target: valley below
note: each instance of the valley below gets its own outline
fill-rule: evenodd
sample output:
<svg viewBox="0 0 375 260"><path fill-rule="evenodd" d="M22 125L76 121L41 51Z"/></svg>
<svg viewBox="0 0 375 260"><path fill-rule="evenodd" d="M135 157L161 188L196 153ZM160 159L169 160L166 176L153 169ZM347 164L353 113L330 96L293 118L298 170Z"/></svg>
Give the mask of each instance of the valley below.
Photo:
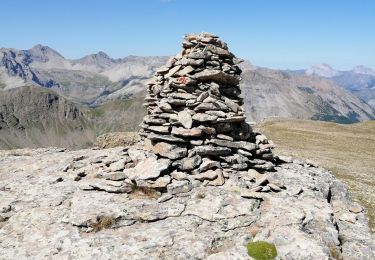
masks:
<svg viewBox="0 0 375 260"><path fill-rule="evenodd" d="M310 159L322 166L331 170L333 174L347 185L354 199L366 208L370 226L373 233L375 230L375 196L374 192L375 182L375 121L370 121L347 125L342 125L334 123L305 120L277 119L275 118L265 120L259 123L256 128L268 136L276 145L275 153L299 158Z"/></svg>

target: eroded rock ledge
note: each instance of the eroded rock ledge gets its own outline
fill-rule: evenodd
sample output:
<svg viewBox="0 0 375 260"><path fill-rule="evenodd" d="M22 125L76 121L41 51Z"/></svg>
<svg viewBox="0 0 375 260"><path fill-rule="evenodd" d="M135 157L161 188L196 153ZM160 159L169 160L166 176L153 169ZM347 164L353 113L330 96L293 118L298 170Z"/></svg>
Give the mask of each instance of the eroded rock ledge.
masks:
<svg viewBox="0 0 375 260"><path fill-rule="evenodd" d="M373 259L375 250L374 240L369 231L362 208L351 200L345 187L328 172L305 163L283 163L276 166L274 172L239 171L227 177L223 186L192 185L188 187L183 185L185 176L172 175L174 187L163 194L152 190L138 190L131 187L122 176L124 161L128 161L129 151L122 147L102 150L90 149L70 152L60 149L47 149L4 151L0 152L0 248L2 259L44 259L50 257L65 259L207 259L249 259L245 246L248 241L263 240L275 243L280 259L322 259L340 255L345 259ZM263 192L249 192L249 187L262 187Z"/></svg>

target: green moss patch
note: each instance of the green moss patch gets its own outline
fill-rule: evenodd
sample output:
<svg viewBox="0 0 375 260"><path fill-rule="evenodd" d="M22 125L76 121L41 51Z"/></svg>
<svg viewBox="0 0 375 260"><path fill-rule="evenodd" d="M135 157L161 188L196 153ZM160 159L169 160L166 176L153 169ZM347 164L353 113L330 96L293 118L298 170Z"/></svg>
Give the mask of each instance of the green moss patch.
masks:
<svg viewBox="0 0 375 260"><path fill-rule="evenodd" d="M257 242L252 242L248 243L247 247L248 255L253 258L257 260L270 260L274 259L277 255L277 251L275 245L271 243L269 243L265 241L255 241Z"/></svg>

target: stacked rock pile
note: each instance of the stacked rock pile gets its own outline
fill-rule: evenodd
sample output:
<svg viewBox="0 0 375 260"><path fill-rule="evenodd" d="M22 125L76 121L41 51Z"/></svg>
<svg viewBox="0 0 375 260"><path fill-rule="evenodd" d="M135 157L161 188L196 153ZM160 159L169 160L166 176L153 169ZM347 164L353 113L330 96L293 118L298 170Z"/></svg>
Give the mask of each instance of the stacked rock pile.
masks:
<svg viewBox="0 0 375 260"><path fill-rule="evenodd" d="M195 180L199 180L214 185L220 185L224 183L225 177L236 171L244 171L252 168L261 171L274 169L272 150L273 144L263 135L253 132L250 125L246 123L245 111L242 105L241 91L239 86L241 71L237 65L239 61L228 49L227 44L223 42L215 35L208 33L185 35L182 51L168 61L166 65L156 71L154 78L148 83L148 94L145 99L148 113L141 125L140 135L146 149L158 157L151 160L158 161L163 169L164 181L172 175L192 175ZM135 168L133 176L135 180L139 178L139 173Z"/></svg>

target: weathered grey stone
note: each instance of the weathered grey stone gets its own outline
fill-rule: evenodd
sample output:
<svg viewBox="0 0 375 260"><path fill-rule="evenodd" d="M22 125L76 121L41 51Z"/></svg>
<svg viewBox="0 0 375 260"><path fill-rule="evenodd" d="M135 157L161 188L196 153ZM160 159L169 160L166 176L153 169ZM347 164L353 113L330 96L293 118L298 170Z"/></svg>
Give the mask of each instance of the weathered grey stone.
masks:
<svg viewBox="0 0 375 260"><path fill-rule="evenodd" d="M208 127L203 125L198 126L199 130L200 129L205 133L209 135L215 134L216 133L216 129L212 127Z"/></svg>
<svg viewBox="0 0 375 260"><path fill-rule="evenodd" d="M217 147L209 145L201 145L203 146L198 146L194 148L194 150L197 154L202 155L214 155L218 156L223 155L227 155L231 153L231 149L226 147Z"/></svg>
<svg viewBox="0 0 375 260"><path fill-rule="evenodd" d="M250 160L246 157L242 155L238 154L231 154L233 155L225 156L221 157L221 159L229 163L234 164L248 163Z"/></svg>
<svg viewBox="0 0 375 260"><path fill-rule="evenodd" d="M277 157L280 161L288 163L292 163L293 161L293 157L289 156L279 155L277 155Z"/></svg>
<svg viewBox="0 0 375 260"><path fill-rule="evenodd" d="M189 192L192 188L192 187L189 181L185 180L178 181L176 180L172 180L172 184L171 182L167 187L167 189L169 193L174 195L177 194Z"/></svg>
<svg viewBox="0 0 375 260"><path fill-rule="evenodd" d="M205 113L211 115L219 117L224 117L222 118L226 117L226 113L222 111L213 111L207 110L209 111L205 111Z"/></svg>
<svg viewBox="0 0 375 260"><path fill-rule="evenodd" d="M186 76L184 75L189 74L194 71L194 68L192 66L188 66L184 68L176 73L177 76Z"/></svg>
<svg viewBox="0 0 375 260"><path fill-rule="evenodd" d="M278 186L275 184L270 183L266 184L274 191L277 192L279 192L283 190Z"/></svg>
<svg viewBox="0 0 375 260"><path fill-rule="evenodd" d="M207 144L215 144L221 146L239 149L243 149L251 152L257 148L257 146L253 143L242 141L232 141L216 139L211 139L206 141Z"/></svg>
<svg viewBox="0 0 375 260"><path fill-rule="evenodd" d="M193 121L191 116L190 113L184 110L184 111L179 112L178 115L178 120L183 126L184 127L188 129L190 129L192 126Z"/></svg>
<svg viewBox="0 0 375 260"><path fill-rule="evenodd" d="M159 118L154 118L149 116L145 116L144 118L144 122L151 125L162 125L167 122L166 121L166 120Z"/></svg>
<svg viewBox="0 0 375 260"><path fill-rule="evenodd" d="M165 76L165 78L168 78L172 76L178 71L180 70L181 66L182 65L178 65L176 66L169 70L169 71Z"/></svg>
<svg viewBox="0 0 375 260"><path fill-rule="evenodd" d="M211 115L210 115L203 113L198 113L194 115L193 114L192 119L199 122L208 122L216 120L219 117Z"/></svg>
<svg viewBox="0 0 375 260"><path fill-rule="evenodd" d="M130 185L126 183L122 183L118 181L105 180L95 179L98 180L94 182L82 181L79 182L79 188L82 190L87 191L91 190L92 191L104 191L108 193L129 193L133 190L132 189Z"/></svg>
<svg viewBox="0 0 375 260"><path fill-rule="evenodd" d="M204 172L202 172L193 176L194 179L199 180L213 180L217 178L220 171L222 170L218 169L216 170L208 170Z"/></svg>
<svg viewBox="0 0 375 260"><path fill-rule="evenodd" d="M267 137L261 134L257 134L259 135L256 135L256 142L257 144L261 143L265 144L269 142L268 141Z"/></svg>
<svg viewBox="0 0 375 260"><path fill-rule="evenodd" d="M206 97L203 101L203 103L214 103L219 102L219 99L212 96L210 96Z"/></svg>
<svg viewBox="0 0 375 260"><path fill-rule="evenodd" d="M147 155L145 151L135 148L129 148L128 151L129 156L131 159L131 160L135 162L136 161L144 160L145 159Z"/></svg>
<svg viewBox="0 0 375 260"><path fill-rule="evenodd" d="M235 56L227 50L224 49L213 45L207 45L206 48L206 50L218 55L220 56L218 57L227 58L232 58Z"/></svg>
<svg viewBox="0 0 375 260"><path fill-rule="evenodd" d="M255 188L257 186L264 186L268 184L269 182L268 177L266 176L259 176L258 174L259 178L257 178L256 183L254 184Z"/></svg>
<svg viewBox="0 0 375 260"><path fill-rule="evenodd" d="M103 173L101 177L107 180L118 181L120 181L126 179L126 177L125 173L121 171L119 171L115 172Z"/></svg>
<svg viewBox="0 0 375 260"><path fill-rule="evenodd" d="M241 190L241 197L252 199L256 199L263 200L264 198L264 196L259 193L252 191L245 189L247 190Z"/></svg>
<svg viewBox="0 0 375 260"><path fill-rule="evenodd" d="M183 128L173 127L171 133L174 135L186 137L198 137L202 135L202 130L198 128L193 128L189 129Z"/></svg>
<svg viewBox="0 0 375 260"><path fill-rule="evenodd" d="M237 76L235 76L228 74L225 73L220 70L208 70L206 69L201 72L199 72L193 75L195 79L202 81L213 81L222 84L233 85L237 85L241 79Z"/></svg>
<svg viewBox="0 0 375 260"><path fill-rule="evenodd" d="M153 157L149 157L142 161L137 164L134 168L126 169L124 171L128 178L132 180L138 180L136 179L145 180L159 177L163 171L167 170L172 162L168 159L157 159Z"/></svg>
<svg viewBox="0 0 375 260"><path fill-rule="evenodd" d="M233 137L231 137L227 135L222 134L218 134L216 137L219 139L228 140L229 141L233 141L234 140Z"/></svg>
<svg viewBox="0 0 375 260"><path fill-rule="evenodd" d="M206 91L202 93L197 97L197 101L199 102L203 102L203 100L205 100L208 96L209 98L209 93Z"/></svg>
<svg viewBox="0 0 375 260"><path fill-rule="evenodd" d="M181 172L181 171L176 170L172 172L171 175L172 178L179 181L182 180L186 180L187 178L187 174L185 172Z"/></svg>
<svg viewBox="0 0 375 260"><path fill-rule="evenodd" d="M192 170L196 168L201 164L202 160L201 156L197 155L194 156L189 158L185 158L181 160L177 161L175 161L172 165L179 168L181 170L188 171Z"/></svg>
<svg viewBox="0 0 375 260"><path fill-rule="evenodd" d="M204 171L214 168L220 168L220 162L211 160L207 158L203 158L202 162L199 168L199 171L203 172Z"/></svg>
<svg viewBox="0 0 375 260"><path fill-rule="evenodd" d="M190 143L193 145L198 146L203 144L203 140L190 140Z"/></svg>
<svg viewBox="0 0 375 260"><path fill-rule="evenodd" d="M166 102L160 102L158 105L158 107L162 110L166 112L172 112L173 110L170 104Z"/></svg>
<svg viewBox="0 0 375 260"><path fill-rule="evenodd" d="M220 123L225 122L227 123L242 122L246 120L246 116L231 116L233 117L223 118L219 118L217 121Z"/></svg>
<svg viewBox="0 0 375 260"><path fill-rule="evenodd" d="M197 111L228 111L228 107L223 103L218 101L214 103L202 103L195 107L194 110Z"/></svg>
<svg viewBox="0 0 375 260"><path fill-rule="evenodd" d="M167 103L177 106L185 106L187 101L185 99L181 99L168 97L167 101L169 102Z"/></svg>
<svg viewBox="0 0 375 260"><path fill-rule="evenodd" d="M191 65L189 66L194 66L198 67L202 65L203 65L204 61L203 59L189 59L185 57L184 57L176 63L178 63L178 65L188 66Z"/></svg>
<svg viewBox="0 0 375 260"><path fill-rule="evenodd" d="M186 147L182 147L177 145L164 142L158 142L153 146L152 151L156 154L163 156L161 157L166 157L170 159L178 159L186 156L187 154L187 149Z"/></svg>
<svg viewBox="0 0 375 260"><path fill-rule="evenodd" d="M212 54L206 51L203 51L199 52L193 52L189 53L186 57L192 59L201 59L206 60L211 59L209 58L213 55Z"/></svg>
<svg viewBox="0 0 375 260"><path fill-rule="evenodd" d="M273 163L269 162L265 162L260 164L255 164L251 167L254 167L256 169L270 171L274 170L275 165Z"/></svg>
<svg viewBox="0 0 375 260"><path fill-rule="evenodd" d="M229 166L235 170L247 170L249 167L250 166L246 163L235 163L237 164L232 164Z"/></svg>
<svg viewBox="0 0 375 260"><path fill-rule="evenodd" d="M161 67L157 70L155 71L160 74L164 74L168 72L170 68L166 66L163 66Z"/></svg>
<svg viewBox="0 0 375 260"><path fill-rule="evenodd" d="M111 165L110 163L109 170L114 172L116 171L120 171L124 169L125 167L125 165L128 161L124 159L117 161L112 163Z"/></svg>
<svg viewBox="0 0 375 260"><path fill-rule="evenodd" d="M359 205L354 205L350 207L349 206L349 211L353 213L357 213L356 214L363 212L363 208Z"/></svg>
<svg viewBox="0 0 375 260"><path fill-rule="evenodd" d="M230 99L228 98L224 98L224 101L227 106L234 112L237 113L239 109L239 105Z"/></svg>
<svg viewBox="0 0 375 260"><path fill-rule="evenodd" d="M186 99L196 99L197 97L195 95L187 93L178 93L174 92L169 95L169 96L173 98Z"/></svg>
<svg viewBox="0 0 375 260"><path fill-rule="evenodd" d="M169 127L167 126L148 126L147 129L152 131L154 132L161 133L165 133L163 134L169 133Z"/></svg>
<svg viewBox="0 0 375 260"><path fill-rule="evenodd" d="M171 194L167 194L169 193L163 195L157 200L160 204L161 203L165 202L173 198L173 195Z"/></svg>
<svg viewBox="0 0 375 260"><path fill-rule="evenodd" d="M173 121L177 121L178 119L178 115L177 115L173 113L162 113L157 116L164 119L172 120Z"/></svg>
<svg viewBox="0 0 375 260"><path fill-rule="evenodd" d="M169 135L163 135L151 133L151 134L148 135L148 138L153 141L162 141L178 143L186 143L187 141L187 140L180 138Z"/></svg>
<svg viewBox="0 0 375 260"><path fill-rule="evenodd" d="M220 186L224 185L225 181L222 170L221 169L217 169L215 170L217 173L217 178L213 180L208 182L208 185L211 186Z"/></svg>
<svg viewBox="0 0 375 260"><path fill-rule="evenodd" d="M169 175L165 175L165 176L160 177L155 180L148 180L136 179L137 188L138 187L145 187L157 189L160 188L164 188L171 182L171 178Z"/></svg>
<svg viewBox="0 0 375 260"><path fill-rule="evenodd" d="M250 158L252 157L252 153L249 152L245 150L239 149L237 150L239 154L246 156Z"/></svg>

